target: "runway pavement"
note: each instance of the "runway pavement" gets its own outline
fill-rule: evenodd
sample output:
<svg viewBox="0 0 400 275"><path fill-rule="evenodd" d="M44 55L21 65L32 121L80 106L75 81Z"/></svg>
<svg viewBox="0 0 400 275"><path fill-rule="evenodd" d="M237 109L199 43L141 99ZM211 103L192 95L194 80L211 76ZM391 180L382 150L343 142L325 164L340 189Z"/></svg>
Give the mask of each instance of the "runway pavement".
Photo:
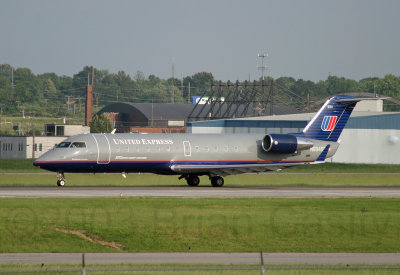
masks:
<svg viewBox="0 0 400 275"><path fill-rule="evenodd" d="M260 253L85 253L85 260L86 264L181 264L221 264L225 265L232 264L260 264L261 260ZM315 265L336 264L369 264L373 265L396 264L400 264L400 253L263 253L264 264L311 264ZM80 264L82 261L82 254L78 253L5 253L0 255L0 264Z"/></svg>
<svg viewBox="0 0 400 275"><path fill-rule="evenodd" d="M193 187L183 186L179 187L153 186L138 186L134 187L130 186L110 187L101 186L79 187L10 187L0 187L0 198L41 198L61 198L72 197L76 198L95 197L171 197L194 198L240 198L251 197L278 198L360 198L364 197L385 198L400 198L400 187L279 187L225 187L221 188L209 187Z"/></svg>

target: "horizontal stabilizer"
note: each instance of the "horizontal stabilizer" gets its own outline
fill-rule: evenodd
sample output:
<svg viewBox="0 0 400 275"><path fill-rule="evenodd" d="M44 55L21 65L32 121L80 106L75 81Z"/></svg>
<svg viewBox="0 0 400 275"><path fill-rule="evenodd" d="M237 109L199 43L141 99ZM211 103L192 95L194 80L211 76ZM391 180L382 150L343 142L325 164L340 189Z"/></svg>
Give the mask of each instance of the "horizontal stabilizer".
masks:
<svg viewBox="0 0 400 275"><path fill-rule="evenodd" d="M384 97L376 98L378 97L368 98L360 98L355 97L353 98L349 98L337 99L336 102L346 105L347 105L361 101L368 100L379 100L388 99L391 97Z"/></svg>

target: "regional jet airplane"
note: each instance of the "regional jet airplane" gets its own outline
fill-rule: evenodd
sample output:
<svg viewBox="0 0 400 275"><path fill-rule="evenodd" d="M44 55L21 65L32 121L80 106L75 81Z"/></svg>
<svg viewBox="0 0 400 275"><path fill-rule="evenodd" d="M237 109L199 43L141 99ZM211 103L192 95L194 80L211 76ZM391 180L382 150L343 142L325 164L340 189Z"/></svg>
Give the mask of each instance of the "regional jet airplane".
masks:
<svg viewBox="0 0 400 275"><path fill-rule="evenodd" d="M91 134L82 134L70 137L34 161L34 165L47 170L57 172L58 177L57 186L65 186L64 172L82 173L117 172L124 174L141 172L168 175L180 175L179 179L186 179L188 186L196 186L200 183L199 176L207 174L213 187L220 187L224 185L223 176L245 173L255 173L273 171L300 165L321 163L335 154L339 146L338 139L356 104L362 100L372 100L378 98L359 98L347 96L335 96L328 99L315 116L301 132L290 134L243 135L235 134L149 134L127 133Z"/></svg>

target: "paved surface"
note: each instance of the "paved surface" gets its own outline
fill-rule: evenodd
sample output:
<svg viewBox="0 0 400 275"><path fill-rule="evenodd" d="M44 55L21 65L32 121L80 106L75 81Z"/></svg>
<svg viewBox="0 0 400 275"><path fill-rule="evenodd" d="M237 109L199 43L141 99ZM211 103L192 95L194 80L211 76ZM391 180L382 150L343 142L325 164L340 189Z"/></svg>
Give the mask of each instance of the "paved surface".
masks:
<svg viewBox="0 0 400 275"><path fill-rule="evenodd" d="M92 187L66 187L62 188L58 187L0 187L0 198L9 197L88 197L172 197L199 198L205 197L214 198L227 198L250 197L283 198L343 198L364 197L387 198L400 198L400 187L225 187L221 188L205 187L190 187L186 186L176 187L143 186L129 187L104 187L94 186Z"/></svg>
<svg viewBox="0 0 400 275"><path fill-rule="evenodd" d="M122 263L145 264L160 264L164 263L171 264L260 264L261 260L260 253L85 253L85 260L86 264L118 264ZM265 264L366 264L400 264L400 253L263 253L264 261ZM48 264L52 263L65 264L80 264L82 261L82 254L78 253L7 253L5 254L0 254L0 264L14 264L18 263L29 264Z"/></svg>

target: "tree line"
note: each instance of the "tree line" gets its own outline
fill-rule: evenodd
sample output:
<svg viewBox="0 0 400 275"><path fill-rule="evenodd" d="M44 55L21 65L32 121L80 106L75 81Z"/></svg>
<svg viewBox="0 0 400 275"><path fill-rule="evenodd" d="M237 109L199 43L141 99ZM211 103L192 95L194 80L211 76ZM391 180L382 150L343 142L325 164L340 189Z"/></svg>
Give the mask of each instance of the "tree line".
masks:
<svg viewBox="0 0 400 275"><path fill-rule="evenodd" d="M37 116L81 116L84 112L86 86L94 80L94 100L95 110L113 102L138 102L191 103L191 96L200 95L208 91L211 84L219 83L210 72L201 72L180 79L176 78L162 79L154 75L145 76L142 72L138 71L132 76L123 71L112 73L108 71L94 68L94 79L92 79L92 67L87 66L72 76L60 76L54 73L47 73L35 75L29 68L14 68L8 64L0 64L0 107L3 115L20 116L21 112L32 113ZM355 92L367 92L380 94L400 99L400 77L390 74L382 78L370 77L357 81L343 77L329 76L326 80L317 82L289 77L280 77L273 81L292 91L301 97L308 98L312 101L332 95Z"/></svg>

